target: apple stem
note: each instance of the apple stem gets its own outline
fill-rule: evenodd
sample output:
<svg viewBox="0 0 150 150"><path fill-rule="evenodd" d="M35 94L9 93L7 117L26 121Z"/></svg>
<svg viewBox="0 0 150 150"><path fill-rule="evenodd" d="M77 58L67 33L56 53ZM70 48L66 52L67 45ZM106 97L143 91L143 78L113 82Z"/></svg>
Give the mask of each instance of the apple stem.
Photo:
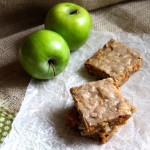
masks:
<svg viewBox="0 0 150 150"><path fill-rule="evenodd" d="M70 15L75 14L79 11L78 10L74 10L69 13Z"/></svg>
<svg viewBox="0 0 150 150"><path fill-rule="evenodd" d="M51 66L53 70L54 76L56 76L55 70L55 66L53 65L53 61L51 60L48 61L49 65L50 66Z"/></svg>

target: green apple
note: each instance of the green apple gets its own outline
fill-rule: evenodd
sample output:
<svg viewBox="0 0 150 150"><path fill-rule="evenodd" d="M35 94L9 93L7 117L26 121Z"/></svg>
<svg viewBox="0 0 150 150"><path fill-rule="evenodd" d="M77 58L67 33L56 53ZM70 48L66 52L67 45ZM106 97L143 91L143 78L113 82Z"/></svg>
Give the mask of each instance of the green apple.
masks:
<svg viewBox="0 0 150 150"><path fill-rule="evenodd" d="M26 40L19 50L19 59L21 63L22 66L27 73L33 77L39 79L49 79L61 73L66 67L69 61L70 55L70 50L67 43L66 42L60 35L52 31L46 30L40 30L33 33L29 36L28 36Z"/></svg>
<svg viewBox="0 0 150 150"><path fill-rule="evenodd" d="M64 3L66 2L57 4L49 10L45 20L45 28L56 32L59 34L66 40L71 51L74 50L75 50L83 45L86 41L90 33L92 25L92 20L90 15L87 10L80 6L72 3Z"/></svg>

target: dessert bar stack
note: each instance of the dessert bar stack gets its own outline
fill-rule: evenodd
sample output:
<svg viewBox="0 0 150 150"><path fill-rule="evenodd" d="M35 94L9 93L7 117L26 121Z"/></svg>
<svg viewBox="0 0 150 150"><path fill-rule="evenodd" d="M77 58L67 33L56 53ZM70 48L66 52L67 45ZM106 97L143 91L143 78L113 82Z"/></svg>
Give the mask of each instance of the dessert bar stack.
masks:
<svg viewBox="0 0 150 150"><path fill-rule="evenodd" d="M130 76L132 74L139 69L142 63L142 59L140 55L136 52L134 50L130 49L120 42L111 39L108 43L104 45L104 47L97 52L90 58L85 62L85 66L88 72L96 76L100 80L87 83L70 89L75 105L66 115L66 120L68 125L72 128L78 131L83 136L93 139L102 143L106 143L113 135L121 125L125 124L128 119L132 116L136 109L130 102L130 101L124 98L119 90L119 86L123 84Z"/></svg>

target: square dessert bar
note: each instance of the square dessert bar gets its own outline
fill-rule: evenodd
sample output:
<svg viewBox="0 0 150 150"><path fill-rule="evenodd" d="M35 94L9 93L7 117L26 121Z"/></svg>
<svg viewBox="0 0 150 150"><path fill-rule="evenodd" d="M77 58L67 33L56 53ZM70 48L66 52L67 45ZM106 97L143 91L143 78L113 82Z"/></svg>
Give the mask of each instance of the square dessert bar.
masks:
<svg viewBox="0 0 150 150"><path fill-rule="evenodd" d="M69 122L70 126L74 128L78 128L80 132L81 135L84 136L100 141L102 143L104 143L108 141L119 126L124 124L132 115L135 110L135 107L127 100L122 96L119 90L114 84L114 83L113 79L109 78L101 80L95 82L91 82L80 86L71 88L70 91L73 97L75 104L75 108L70 112L68 112L67 117L67 122Z"/></svg>
<svg viewBox="0 0 150 150"><path fill-rule="evenodd" d="M92 134L88 134L85 129L85 127L77 110L76 107L74 107L66 114L66 118L65 118L67 123L69 126L70 127L73 129L77 131L79 131L80 134L85 137L98 141L103 144L107 142L113 135L117 130L118 130L119 126L112 126L110 130L106 132L102 130L100 130Z"/></svg>
<svg viewBox="0 0 150 150"><path fill-rule="evenodd" d="M107 78L109 77L113 78L117 86L123 85L122 84L126 81L127 81L131 74L132 74L139 69L142 63L142 59L140 55L140 54L129 48L122 43L114 40L115 39L111 39L108 43L104 45L104 47L100 49L90 58L85 62L85 66L89 73L90 73L94 75L100 79Z"/></svg>

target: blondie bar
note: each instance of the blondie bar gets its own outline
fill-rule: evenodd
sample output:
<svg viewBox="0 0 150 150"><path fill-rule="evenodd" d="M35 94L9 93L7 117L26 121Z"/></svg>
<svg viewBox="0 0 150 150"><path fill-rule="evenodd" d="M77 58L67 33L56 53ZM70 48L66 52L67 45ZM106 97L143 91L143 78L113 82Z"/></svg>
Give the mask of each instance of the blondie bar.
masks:
<svg viewBox="0 0 150 150"><path fill-rule="evenodd" d="M71 127L79 130L81 135L90 138L100 141L100 143L104 143L108 141L119 126L123 125L132 115L135 110L135 107L127 100L122 96L118 88L115 86L114 81L112 78L109 78L105 79L81 85L81 86L71 88L70 91L73 97L75 103L75 107L66 115L66 119L68 123L69 123Z"/></svg>
<svg viewBox="0 0 150 150"><path fill-rule="evenodd" d="M121 86L124 82L128 80L131 75L132 74L139 69L142 63L142 58L139 53L138 53L124 45L123 43L116 41L113 39L111 39L108 43L104 45L104 47L100 49L90 58L85 62L85 66L89 73L93 74L94 75L100 79L107 78L109 77L113 78L117 86Z"/></svg>

